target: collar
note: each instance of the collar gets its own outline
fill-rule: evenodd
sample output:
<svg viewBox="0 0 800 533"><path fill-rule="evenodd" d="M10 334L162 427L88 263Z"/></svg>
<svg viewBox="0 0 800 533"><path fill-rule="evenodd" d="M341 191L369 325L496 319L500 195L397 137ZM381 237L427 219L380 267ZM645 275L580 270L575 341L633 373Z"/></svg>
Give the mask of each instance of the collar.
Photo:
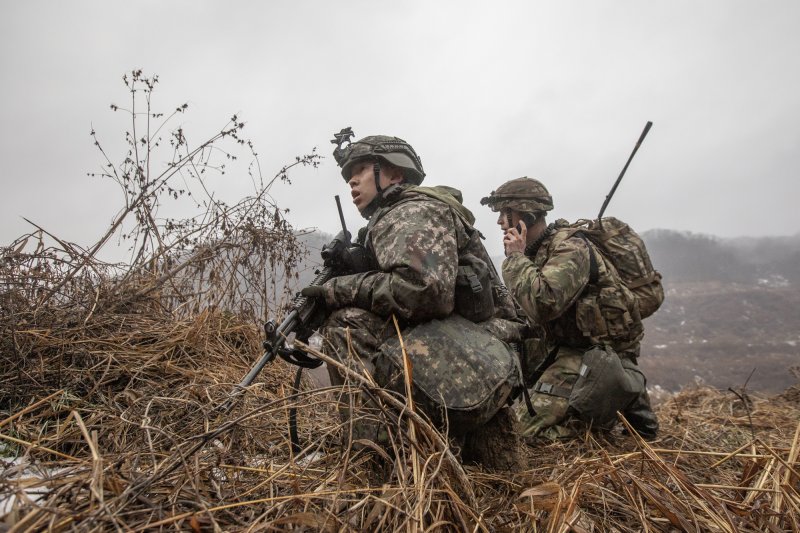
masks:
<svg viewBox="0 0 800 533"><path fill-rule="evenodd" d="M555 224L551 222L545 229L539 237L533 242L526 246L524 253L527 257L532 258L534 257L545 240L554 232L555 228Z"/></svg>
<svg viewBox="0 0 800 533"><path fill-rule="evenodd" d="M372 217L379 208L387 207L397 202L405 191L413 185L406 182L392 185L383 190L375 196L371 202L365 208L361 213L362 217L368 220Z"/></svg>

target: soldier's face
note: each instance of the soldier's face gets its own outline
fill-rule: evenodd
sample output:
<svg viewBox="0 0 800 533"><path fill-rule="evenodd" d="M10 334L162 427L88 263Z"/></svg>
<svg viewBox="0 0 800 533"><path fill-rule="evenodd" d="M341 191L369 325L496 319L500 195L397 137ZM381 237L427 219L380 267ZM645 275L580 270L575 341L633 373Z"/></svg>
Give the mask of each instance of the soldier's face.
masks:
<svg viewBox="0 0 800 533"><path fill-rule="evenodd" d="M520 213L512 209L504 209L499 212L497 223L501 228L504 232L517 225L521 221Z"/></svg>
<svg viewBox="0 0 800 533"><path fill-rule="evenodd" d="M370 204L377 194L374 177L373 162L366 159L366 161L356 163L352 168L349 183L353 202L359 211L362 211ZM381 168L380 179L381 188L385 189L393 184L399 183L403 181L402 171L398 168L383 164Z"/></svg>

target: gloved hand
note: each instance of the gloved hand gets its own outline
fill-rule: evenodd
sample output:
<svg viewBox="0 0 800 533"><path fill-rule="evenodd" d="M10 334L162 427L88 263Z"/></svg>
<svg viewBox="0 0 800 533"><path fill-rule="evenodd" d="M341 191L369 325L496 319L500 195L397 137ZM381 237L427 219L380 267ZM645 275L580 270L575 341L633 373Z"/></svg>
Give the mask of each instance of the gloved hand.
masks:
<svg viewBox="0 0 800 533"><path fill-rule="evenodd" d="M301 295L306 297L311 298L319 299L324 301L324 297L325 291L324 287L320 285L311 285L304 288L300 291Z"/></svg>
<svg viewBox="0 0 800 533"><path fill-rule="evenodd" d="M338 233L330 243L323 246L321 252L324 266L328 267L341 268L343 255L350 243L351 236L350 233L343 230Z"/></svg>

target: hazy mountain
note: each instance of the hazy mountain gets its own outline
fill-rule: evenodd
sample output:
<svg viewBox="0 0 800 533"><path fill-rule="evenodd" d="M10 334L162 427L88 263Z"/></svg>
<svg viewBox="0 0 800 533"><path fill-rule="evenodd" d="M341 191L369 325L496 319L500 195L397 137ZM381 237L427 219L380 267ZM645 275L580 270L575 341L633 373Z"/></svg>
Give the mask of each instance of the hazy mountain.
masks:
<svg viewBox="0 0 800 533"><path fill-rule="evenodd" d="M682 282L711 281L723 281L743 283L780 284L787 281L800 283L800 234L787 237L775 237L724 239L705 235L659 229L642 233L654 264L666 279Z"/></svg>

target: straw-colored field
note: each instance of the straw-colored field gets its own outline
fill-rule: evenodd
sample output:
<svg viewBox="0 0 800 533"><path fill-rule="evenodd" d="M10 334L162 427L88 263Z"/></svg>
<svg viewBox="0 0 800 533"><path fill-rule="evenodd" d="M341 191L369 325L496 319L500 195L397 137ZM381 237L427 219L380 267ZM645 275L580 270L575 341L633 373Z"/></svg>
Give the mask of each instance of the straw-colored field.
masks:
<svg viewBox="0 0 800 533"><path fill-rule="evenodd" d="M797 531L800 524L800 425L800 390L770 399L705 389L687 389L660 406L661 438L648 444L617 431L608 435L588 433L579 441L526 449L526 468L508 473L460 463L457 451L423 419L405 410L403 402L354 377L354 382L381 400L394 445L389 450L353 450L339 445L349 432L334 411L335 394L329 389L292 391L293 369L281 362L269 365L236 409L226 417L214 411L259 353L260 331L230 314L210 311L178 319L148 298L120 307L100 296L91 316L78 316L62 306L51 305L3 315L0 437L8 455L0 479L1 497L14 499L2 521L10 531L62 530L103 531L157 530L232 531L312 530L613 531ZM288 436L288 407L299 406L299 432L305 450L299 460L292 452Z"/></svg>

